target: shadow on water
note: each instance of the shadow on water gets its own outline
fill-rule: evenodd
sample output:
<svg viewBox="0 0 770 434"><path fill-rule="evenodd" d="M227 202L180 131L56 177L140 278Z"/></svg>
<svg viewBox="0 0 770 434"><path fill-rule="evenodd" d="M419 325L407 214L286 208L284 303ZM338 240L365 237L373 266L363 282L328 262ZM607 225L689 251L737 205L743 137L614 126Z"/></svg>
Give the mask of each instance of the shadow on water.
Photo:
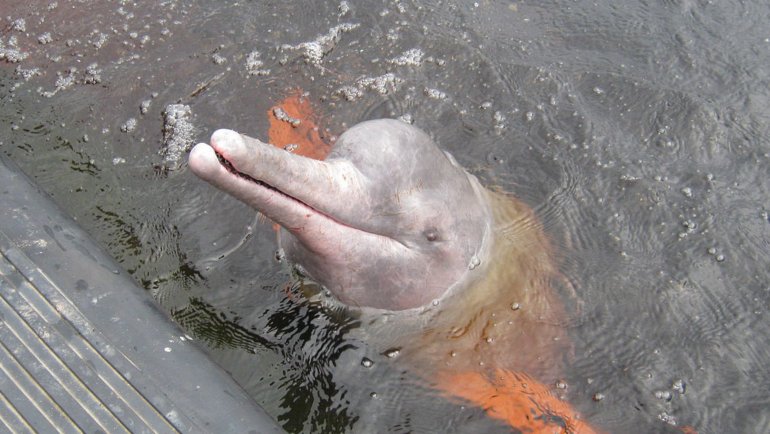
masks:
<svg viewBox="0 0 770 434"><path fill-rule="evenodd" d="M0 146L94 236L224 368L291 432L366 432L507 431L478 408L446 399L376 346L369 325L355 314L326 305L307 295L286 265L275 261L275 234L270 225L243 205L195 179L185 168L185 148L223 126L265 139L268 109L296 87L306 90L334 134L359 121L377 117L398 117L422 127L486 185L515 195L534 209L554 244L560 267L580 300L563 321L575 352L554 392L574 405L592 425L610 432L676 432L689 425L701 433L770 432L770 376L765 366L770 354L770 274L770 172L770 42L766 27L770 9L764 2L613 2L609 1L489 2L400 1L370 2L166 2L143 4L97 1L4 3L0 7Z"/></svg>
<svg viewBox="0 0 770 434"><path fill-rule="evenodd" d="M301 431L307 426L312 431L341 432L352 428L358 418L345 407L335 401L343 391L334 382L333 371L329 367L335 365L343 352L357 348L346 336L351 328L359 327L359 323L349 317L332 316L318 304L296 303L289 299L282 300L278 305L264 311L257 316L246 319L238 317L236 312L226 313L197 298L192 298L186 306L171 313L174 319L198 339L215 350L244 352L253 355L254 363L258 363L261 354L270 353L278 356L283 369L273 377L265 372L258 382L267 384L278 391L275 404L280 409L277 418L289 432ZM250 324L248 328L239 324L244 323Z"/></svg>

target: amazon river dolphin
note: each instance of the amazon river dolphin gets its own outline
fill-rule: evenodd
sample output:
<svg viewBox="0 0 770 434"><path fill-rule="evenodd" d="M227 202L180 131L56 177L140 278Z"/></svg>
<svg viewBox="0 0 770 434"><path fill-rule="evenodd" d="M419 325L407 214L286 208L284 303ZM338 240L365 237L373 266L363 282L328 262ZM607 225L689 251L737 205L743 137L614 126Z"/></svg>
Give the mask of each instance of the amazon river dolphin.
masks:
<svg viewBox="0 0 770 434"><path fill-rule="evenodd" d="M472 403L520 432L549 432L594 433L574 409L552 392L562 364L572 350L565 332L565 311L552 286L570 286L553 264L550 243L532 209L514 197L485 189L448 154L444 152L420 129L400 121L384 119L362 122L342 134L324 161L301 156L230 130L214 131L209 144L201 143L192 149L188 165L197 175L262 212L281 226L281 244L289 260L324 286L341 302L382 319L369 322L370 331L382 353L398 352L402 361L450 398Z"/></svg>

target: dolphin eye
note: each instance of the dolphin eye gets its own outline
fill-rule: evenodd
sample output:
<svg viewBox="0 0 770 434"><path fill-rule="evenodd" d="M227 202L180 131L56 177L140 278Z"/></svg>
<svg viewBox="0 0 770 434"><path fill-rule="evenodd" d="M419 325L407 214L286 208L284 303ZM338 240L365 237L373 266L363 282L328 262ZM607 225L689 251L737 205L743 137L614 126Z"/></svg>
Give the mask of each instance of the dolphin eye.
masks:
<svg viewBox="0 0 770 434"><path fill-rule="evenodd" d="M427 241L431 242L438 241L440 237L439 238L439 233L437 229L435 228L427 228L423 233Z"/></svg>

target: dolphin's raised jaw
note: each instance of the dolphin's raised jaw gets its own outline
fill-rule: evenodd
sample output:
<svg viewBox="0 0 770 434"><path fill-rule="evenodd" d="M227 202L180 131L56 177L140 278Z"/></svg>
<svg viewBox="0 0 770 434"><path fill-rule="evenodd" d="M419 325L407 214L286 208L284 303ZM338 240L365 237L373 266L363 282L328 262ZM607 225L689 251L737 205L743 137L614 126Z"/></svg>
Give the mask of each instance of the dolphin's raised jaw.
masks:
<svg viewBox="0 0 770 434"><path fill-rule="evenodd" d="M308 248L317 253L332 253L332 246L339 246L339 240L352 237L345 232L363 232L370 236L388 238L378 234L369 232L344 221L345 210L335 209L334 203L348 204L358 202L353 196L362 197L349 185L355 185L357 174L343 163L332 164L291 154L285 151L244 136L230 130L218 130L212 135L211 144L200 143L192 149L189 159L190 168L195 174L258 210L280 225L298 239Z"/></svg>

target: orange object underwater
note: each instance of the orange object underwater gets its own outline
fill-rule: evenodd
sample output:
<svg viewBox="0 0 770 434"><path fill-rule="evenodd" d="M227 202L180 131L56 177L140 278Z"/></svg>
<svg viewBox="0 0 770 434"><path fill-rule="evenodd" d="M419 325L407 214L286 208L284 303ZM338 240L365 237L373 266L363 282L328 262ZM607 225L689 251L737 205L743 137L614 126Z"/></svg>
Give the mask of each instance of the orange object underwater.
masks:
<svg viewBox="0 0 770 434"><path fill-rule="evenodd" d="M597 432L579 418L579 414L565 402L554 396L549 388L523 373L510 372L502 369L496 369L491 377L479 372L466 372L455 374L440 374L437 382L440 388L447 393L470 402L484 409L491 418L505 422L522 433L556 433L587 434Z"/></svg>
<svg viewBox="0 0 770 434"><path fill-rule="evenodd" d="M280 148L286 149L292 153L319 160L324 160L331 150L331 145L328 141L329 135L317 125L317 118L311 106L309 98L305 96L301 90L296 90L278 104L272 107L268 111L269 126L268 137L269 143Z"/></svg>

